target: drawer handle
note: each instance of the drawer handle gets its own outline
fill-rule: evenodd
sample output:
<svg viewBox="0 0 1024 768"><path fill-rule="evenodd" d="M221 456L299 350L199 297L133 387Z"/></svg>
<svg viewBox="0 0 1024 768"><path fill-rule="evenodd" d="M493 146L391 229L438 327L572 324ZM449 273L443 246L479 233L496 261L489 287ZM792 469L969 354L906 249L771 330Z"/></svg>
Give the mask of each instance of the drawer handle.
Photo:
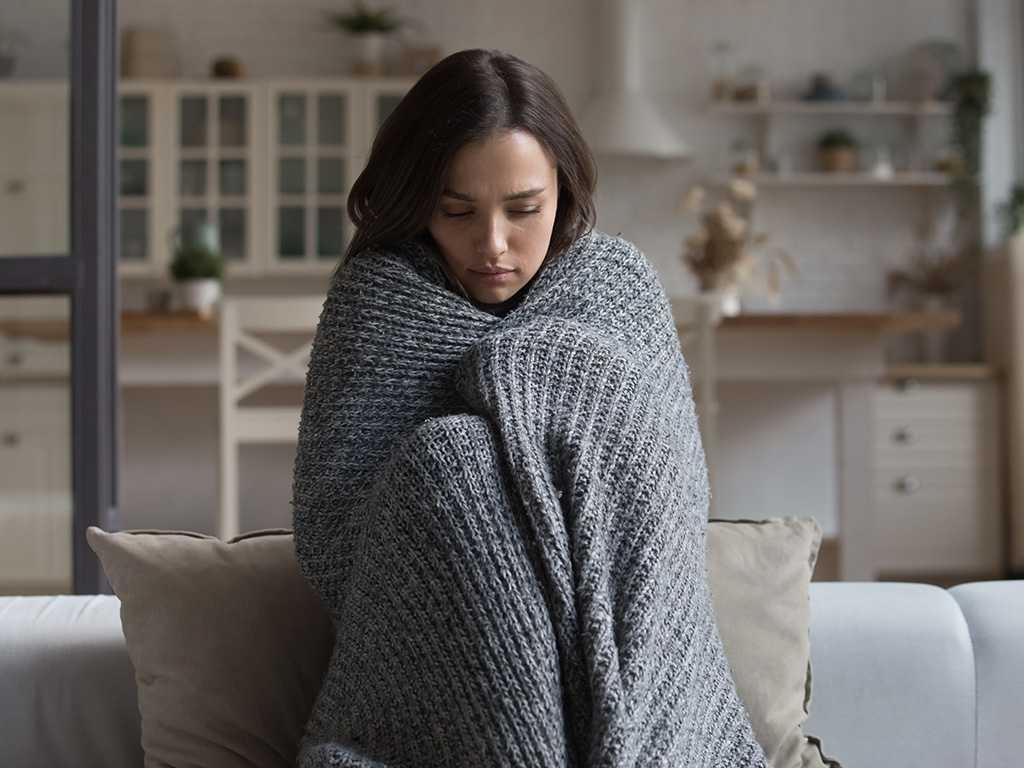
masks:
<svg viewBox="0 0 1024 768"><path fill-rule="evenodd" d="M921 385L917 379L911 378L907 378L898 382L897 387L903 392L909 394L913 394L920 391Z"/></svg>
<svg viewBox="0 0 1024 768"><path fill-rule="evenodd" d="M920 433L916 428L909 426L898 429L894 434L894 439L898 442L904 444L915 444L920 438Z"/></svg>
<svg viewBox="0 0 1024 768"><path fill-rule="evenodd" d="M12 448L19 446L22 440L20 433L16 432L6 432L0 438L0 442L3 446Z"/></svg>
<svg viewBox="0 0 1024 768"><path fill-rule="evenodd" d="M917 491L921 488L921 483L919 479L911 474L898 479L896 483L896 488L903 493L912 493Z"/></svg>
<svg viewBox="0 0 1024 768"><path fill-rule="evenodd" d="M26 357L24 353L19 351L20 352L11 352L7 357L7 364L13 367L19 367L26 364Z"/></svg>

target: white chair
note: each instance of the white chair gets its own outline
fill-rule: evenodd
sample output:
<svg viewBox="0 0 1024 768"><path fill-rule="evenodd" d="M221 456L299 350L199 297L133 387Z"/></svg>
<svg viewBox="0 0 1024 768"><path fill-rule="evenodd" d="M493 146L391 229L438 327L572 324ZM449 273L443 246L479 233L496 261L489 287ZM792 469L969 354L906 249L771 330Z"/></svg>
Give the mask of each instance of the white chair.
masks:
<svg viewBox="0 0 1024 768"><path fill-rule="evenodd" d="M219 337L220 385L220 502L218 534L222 539L229 539L239 534L239 447L244 444L268 444L297 442L301 404L282 406L243 404L246 399L270 386L305 383L312 341L325 297L298 297L224 298L221 305Z"/></svg>
<svg viewBox="0 0 1024 768"><path fill-rule="evenodd" d="M671 307L682 347L690 372L697 416L708 469L709 481L713 491L715 487L714 467L717 450L717 418L719 407L716 388L717 372L715 329L722 321L721 298L713 294L698 294L671 298Z"/></svg>

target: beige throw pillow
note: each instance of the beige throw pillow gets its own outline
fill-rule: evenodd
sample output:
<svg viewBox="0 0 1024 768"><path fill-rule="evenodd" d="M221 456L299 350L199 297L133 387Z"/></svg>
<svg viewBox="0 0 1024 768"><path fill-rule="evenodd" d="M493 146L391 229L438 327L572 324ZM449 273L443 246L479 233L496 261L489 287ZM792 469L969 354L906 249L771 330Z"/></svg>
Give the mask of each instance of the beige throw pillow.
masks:
<svg viewBox="0 0 1024 768"><path fill-rule="evenodd" d="M774 768L839 768L837 763L823 756L818 739L804 737L800 726L808 715L811 694L809 585L821 541L821 528L815 519L790 517L750 521L712 520L708 527L707 571L719 630L740 698L747 710L757 738Z"/></svg>
<svg viewBox="0 0 1024 768"><path fill-rule="evenodd" d="M304 580L296 563L292 538L289 531L265 531L242 536L227 544L209 536L184 533L138 532L106 533L91 527L86 534L121 602L121 615L128 653L135 668L146 768L273 768L293 766L301 735L320 686L333 644L333 634L324 605Z"/></svg>
<svg viewBox="0 0 1024 768"><path fill-rule="evenodd" d="M147 768L178 766L217 768L291 766L329 658L334 638L326 610L298 571L290 531L261 531L227 542L199 534L139 531L109 534L92 527L86 534L122 604L121 613L128 652L135 667ZM808 585L821 534L814 520L789 519L752 522L713 521L708 528L708 571L721 633L740 695L747 708L756 733L775 768L812 768L826 765L813 743L800 733L810 695Z"/></svg>

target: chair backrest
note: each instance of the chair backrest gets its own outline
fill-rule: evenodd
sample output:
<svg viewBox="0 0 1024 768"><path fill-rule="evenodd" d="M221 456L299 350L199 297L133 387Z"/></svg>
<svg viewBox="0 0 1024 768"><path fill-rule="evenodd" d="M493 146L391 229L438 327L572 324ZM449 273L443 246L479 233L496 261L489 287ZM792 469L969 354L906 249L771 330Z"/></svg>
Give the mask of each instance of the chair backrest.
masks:
<svg viewBox="0 0 1024 768"><path fill-rule="evenodd" d="M223 298L219 321L220 407L220 500L218 535L225 540L238 535L240 524L239 497L239 448L242 444L265 443L288 443L297 441L301 404L277 405L244 404L256 393L269 387L290 383L304 384L311 345L324 300L323 296Z"/></svg>
<svg viewBox="0 0 1024 768"><path fill-rule="evenodd" d="M699 294L672 298L671 307L682 347L689 369L700 430L711 484L714 490L714 472L717 449L717 424L718 404L716 387L717 371L715 329L722 321L722 309L721 298L714 294Z"/></svg>

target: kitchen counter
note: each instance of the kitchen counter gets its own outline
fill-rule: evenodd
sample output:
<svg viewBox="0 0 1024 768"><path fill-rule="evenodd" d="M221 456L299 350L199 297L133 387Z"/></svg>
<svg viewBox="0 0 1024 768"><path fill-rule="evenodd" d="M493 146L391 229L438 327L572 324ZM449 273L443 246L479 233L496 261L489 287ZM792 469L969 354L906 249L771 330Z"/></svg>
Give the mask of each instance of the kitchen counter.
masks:
<svg viewBox="0 0 1024 768"><path fill-rule="evenodd" d="M745 329L801 330L822 331L870 331L887 336L958 327L961 321L961 313L956 310L918 311L871 313L807 313L785 314L780 313L748 314L724 318L721 327L726 330Z"/></svg>

